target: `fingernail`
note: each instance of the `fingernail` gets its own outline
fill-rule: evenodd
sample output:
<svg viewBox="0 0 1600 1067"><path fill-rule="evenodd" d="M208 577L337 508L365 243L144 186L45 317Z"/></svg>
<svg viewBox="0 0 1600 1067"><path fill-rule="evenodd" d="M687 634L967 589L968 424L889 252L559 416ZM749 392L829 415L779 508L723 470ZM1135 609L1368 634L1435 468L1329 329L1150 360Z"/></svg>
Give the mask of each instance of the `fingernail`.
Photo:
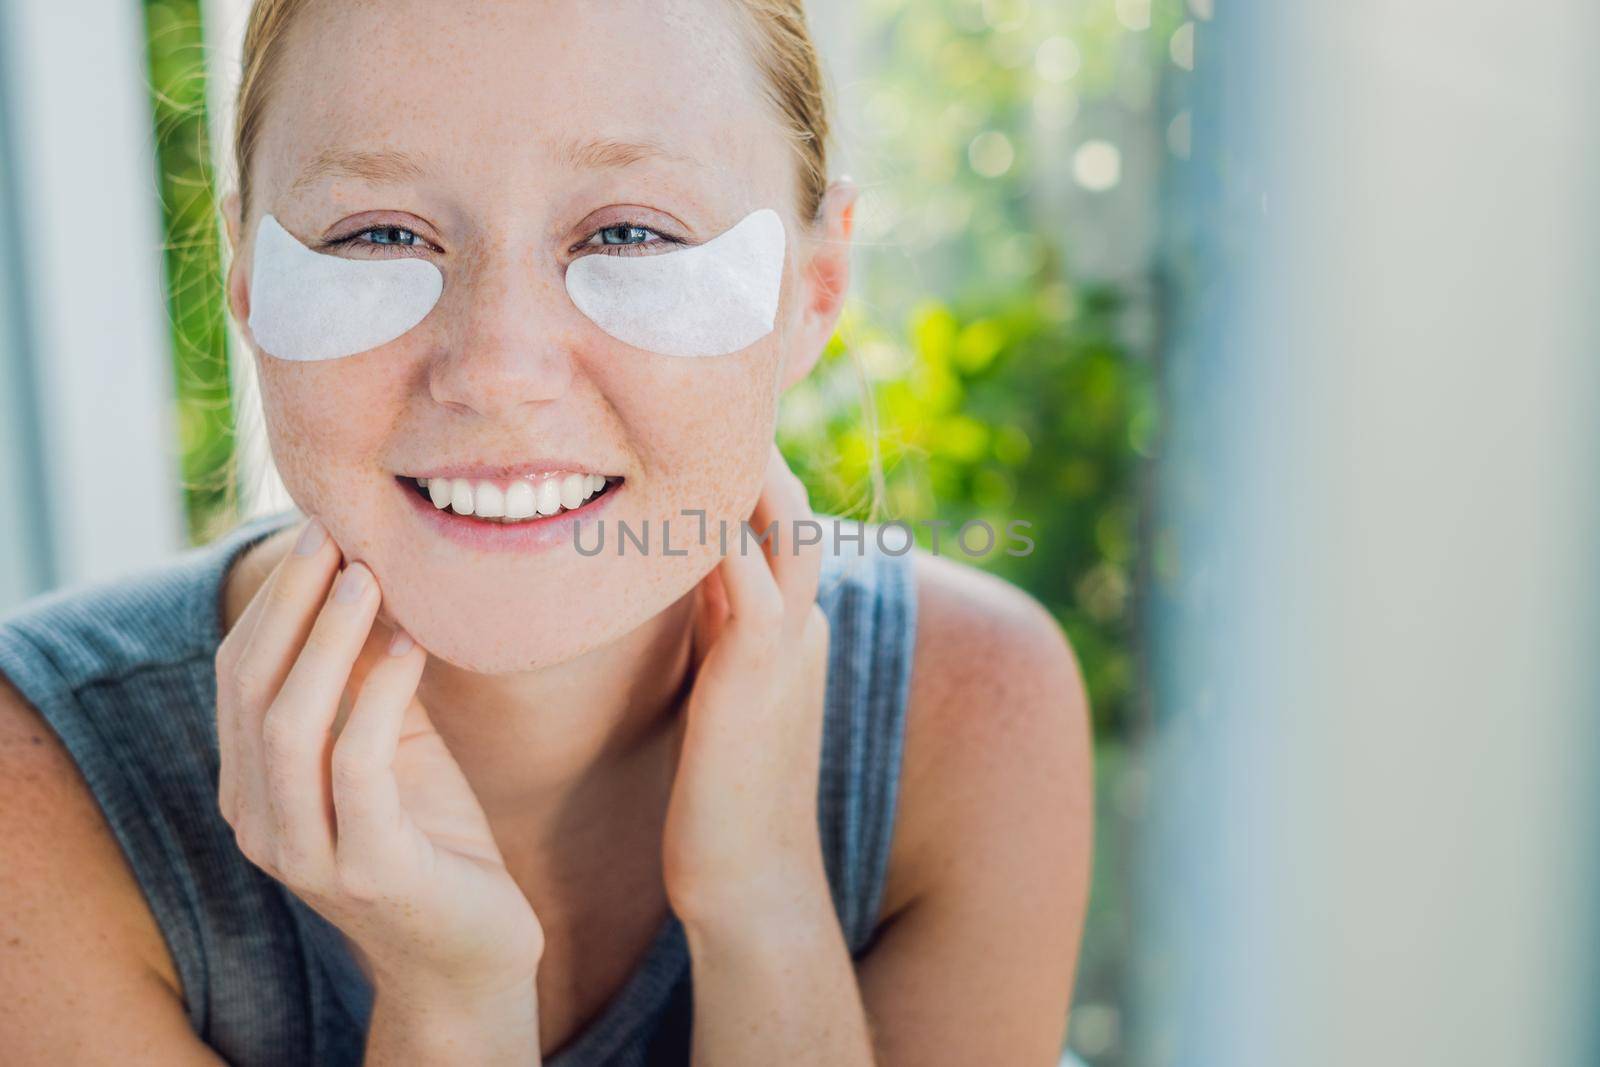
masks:
<svg viewBox="0 0 1600 1067"><path fill-rule="evenodd" d="M389 655L397 657L406 655L414 646L414 642L410 635L403 629L396 629L388 649Z"/></svg>
<svg viewBox="0 0 1600 1067"><path fill-rule="evenodd" d="M357 601L365 591L371 575L365 566L359 563L352 563L345 570L339 580L335 593L335 601L342 603L349 603Z"/></svg>
<svg viewBox="0 0 1600 1067"><path fill-rule="evenodd" d="M308 556L314 554L323 543L326 536L325 531L320 522L315 518L311 518L296 543L294 553L299 556Z"/></svg>

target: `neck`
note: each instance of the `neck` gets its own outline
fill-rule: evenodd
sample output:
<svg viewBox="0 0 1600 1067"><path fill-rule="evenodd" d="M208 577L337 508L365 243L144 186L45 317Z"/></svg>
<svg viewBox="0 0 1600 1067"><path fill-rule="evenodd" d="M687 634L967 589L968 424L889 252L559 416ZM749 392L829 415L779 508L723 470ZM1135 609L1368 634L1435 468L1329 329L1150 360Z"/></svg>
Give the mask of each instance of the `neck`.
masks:
<svg viewBox="0 0 1600 1067"><path fill-rule="evenodd" d="M434 658L427 662L418 695L491 820L543 821L568 802L637 765L672 740L691 673L694 596L689 594L620 639L568 662L528 672L487 675L461 669Z"/></svg>

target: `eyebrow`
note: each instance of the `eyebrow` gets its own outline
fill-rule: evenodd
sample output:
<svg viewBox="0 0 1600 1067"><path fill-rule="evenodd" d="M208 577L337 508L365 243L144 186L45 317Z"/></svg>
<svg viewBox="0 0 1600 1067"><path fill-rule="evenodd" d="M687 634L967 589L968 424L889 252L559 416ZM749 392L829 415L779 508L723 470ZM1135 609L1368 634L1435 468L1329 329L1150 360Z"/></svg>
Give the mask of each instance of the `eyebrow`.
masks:
<svg viewBox="0 0 1600 1067"><path fill-rule="evenodd" d="M359 151L330 149L317 153L291 186L291 192L297 192L326 177L343 176L355 178L374 184L394 184L418 178L426 171L424 165L411 156L396 150Z"/></svg>
<svg viewBox="0 0 1600 1067"><path fill-rule="evenodd" d="M594 169L613 169L625 167L647 160L656 159L699 165L697 160L671 151L653 142L631 142L610 138L591 138L583 141L574 140L566 142L557 153L557 158L567 166Z"/></svg>
<svg viewBox="0 0 1600 1067"><path fill-rule="evenodd" d="M397 150L349 150L327 149L314 156L291 186L291 192L298 192L327 177L341 176L355 178L373 184L394 184L419 178L427 171L425 165L412 156ZM651 142L632 142L604 137L568 141L558 150L557 158L568 167L595 169L618 169L651 159L680 162L695 166L701 165L698 161Z"/></svg>

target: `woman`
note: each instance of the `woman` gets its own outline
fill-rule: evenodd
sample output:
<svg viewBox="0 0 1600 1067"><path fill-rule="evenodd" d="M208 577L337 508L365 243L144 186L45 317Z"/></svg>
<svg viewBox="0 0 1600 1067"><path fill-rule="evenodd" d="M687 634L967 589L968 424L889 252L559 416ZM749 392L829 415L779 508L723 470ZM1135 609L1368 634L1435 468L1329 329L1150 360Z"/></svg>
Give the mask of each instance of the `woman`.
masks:
<svg viewBox="0 0 1600 1067"><path fill-rule="evenodd" d="M853 192L826 177L820 81L798 0L461 3L258 0L244 46L228 298L256 353L272 455L300 511L254 521L144 577L29 604L0 627L4 946L0 1037L8 1062L730 1064L1054 1063L1062 1041L1090 862L1086 706L1071 651L1051 617L1017 588L924 551L891 556L872 536L817 544L804 491L772 446L778 398L817 362L845 292ZM649 521L672 536L594 553L574 549ZM776 545L695 535L746 522Z"/></svg>

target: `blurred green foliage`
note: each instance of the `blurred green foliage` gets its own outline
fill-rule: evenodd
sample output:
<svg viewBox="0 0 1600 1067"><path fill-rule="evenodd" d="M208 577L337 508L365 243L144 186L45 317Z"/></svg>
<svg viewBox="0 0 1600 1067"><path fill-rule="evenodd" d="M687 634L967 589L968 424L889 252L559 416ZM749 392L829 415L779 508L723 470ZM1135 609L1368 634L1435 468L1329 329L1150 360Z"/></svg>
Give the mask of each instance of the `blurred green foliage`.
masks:
<svg viewBox="0 0 1600 1067"><path fill-rule="evenodd" d="M873 0L865 6L864 75L850 90L859 100L870 169L858 218L857 293L815 373L786 396L779 439L824 512L910 522L920 545L932 549L935 530L925 520L944 520L938 551L1000 574L1033 593L1063 624L1080 659L1100 735L1118 735L1129 724L1137 694L1135 597L1142 473L1157 441L1158 416L1152 366L1125 339L1129 298L1112 285L1081 285L1071 274L1067 224L1056 209L1058 186L1071 180L1058 144L1077 110L1097 94L1127 93L1115 59L1126 32L1105 4L1051 5L1001 0ZM969 558L951 534L975 518L1002 532L1011 520L1026 520L1034 551L1023 558L1005 553L1019 541L1003 537L1000 550ZM874 436L886 473L880 513L871 513Z"/></svg>
<svg viewBox="0 0 1600 1067"><path fill-rule="evenodd" d="M1138 478L1154 421L1153 397L1143 365L1131 361L1113 332L1121 301L1115 292L1103 289L1082 293L1080 306L1067 318L1026 289L997 300L968 296L920 302L897 324L877 323L853 307L812 378L796 387L786 399L778 440L812 490L819 511L868 517L874 432L859 401L858 366L842 338L851 337L867 371L878 419L876 437L885 470L885 491L877 521L908 521L923 546L970 563L992 570L1034 593L1062 622L1080 659L1100 730L1113 729L1124 719L1133 684L1133 575L1137 554ZM954 534L968 520L981 520L1000 533L999 549L985 553L976 534L964 550ZM1027 542L1003 533L1012 520L1024 520L1033 551L1019 557Z"/></svg>
<svg viewBox="0 0 1600 1067"><path fill-rule="evenodd" d="M165 257L168 312L171 325L181 468L184 481L187 527L191 541L206 542L233 521L232 471L233 437L221 262L206 110L207 84L198 0L153 0L144 6L160 188L166 241Z"/></svg>

